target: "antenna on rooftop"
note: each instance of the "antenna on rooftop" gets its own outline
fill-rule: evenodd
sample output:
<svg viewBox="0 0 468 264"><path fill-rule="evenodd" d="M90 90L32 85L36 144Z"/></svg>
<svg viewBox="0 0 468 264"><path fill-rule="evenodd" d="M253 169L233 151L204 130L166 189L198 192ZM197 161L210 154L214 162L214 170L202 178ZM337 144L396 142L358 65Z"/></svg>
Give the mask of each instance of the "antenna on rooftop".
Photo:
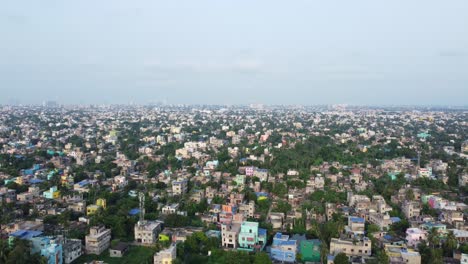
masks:
<svg viewBox="0 0 468 264"><path fill-rule="evenodd" d="M144 207L145 201L145 194L142 192L139 193L140 210L140 219L139 223L143 223L144 222L145 206Z"/></svg>

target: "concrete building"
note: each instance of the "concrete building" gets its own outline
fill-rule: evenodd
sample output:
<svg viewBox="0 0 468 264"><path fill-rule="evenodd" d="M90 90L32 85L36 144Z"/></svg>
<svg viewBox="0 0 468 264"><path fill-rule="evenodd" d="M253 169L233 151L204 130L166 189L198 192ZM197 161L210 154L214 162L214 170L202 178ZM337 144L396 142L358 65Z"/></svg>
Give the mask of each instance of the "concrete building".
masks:
<svg viewBox="0 0 468 264"><path fill-rule="evenodd" d="M378 226L379 226L380 230L385 230L383 231L389 230L390 225L393 223L391 218L389 214L373 213L369 213L368 218L369 218L369 222Z"/></svg>
<svg viewBox="0 0 468 264"><path fill-rule="evenodd" d="M408 246L411 247L417 247L417 246L421 241L426 240L427 232L421 229L417 228L408 228L406 231L406 241Z"/></svg>
<svg viewBox="0 0 468 264"><path fill-rule="evenodd" d="M43 193L43 197L47 199L55 199L59 198L60 194L60 191L58 191L57 186L52 186L48 191L44 191Z"/></svg>
<svg viewBox="0 0 468 264"><path fill-rule="evenodd" d="M330 254L336 255L342 252L349 256L371 256L371 240L365 237L361 240L354 241L352 240L345 240L336 238L332 238L330 244Z"/></svg>
<svg viewBox="0 0 468 264"><path fill-rule="evenodd" d="M259 222L251 222L245 221L241 224L240 231L238 237L239 249L250 251L257 250L262 250L267 242L266 238L266 230L259 227Z"/></svg>
<svg viewBox="0 0 468 264"><path fill-rule="evenodd" d="M275 261L285 262L289 263L293 263L296 261L297 245L297 240L290 240L289 236L281 233L276 233L274 237L273 236L273 241L270 252L270 257Z"/></svg>
<svg viewBox="0 0 468 264"><path fill-rule="evenodd" d="M421 212L421 206L420 202L414 201L405 201L402 206L402 210L406 218L410 219L420 216Z"/></svg>
<svg viewBox="0 0 468 264"><path fill-rule="evenodd" d="M162 222L156 221L138 221L134 228L135 236L135 241L139 243L146 244L152 244L156 242L157 242L159 233L161 232L162 228Z"/></svg>
<svg viewBox="0 0 468 264"><path fill-rule="evenodd" d="M9 189L5 187L1 187L3 188L0 188L0 202L4 202L8 203L15 202L17 198L16 191L12 189Z"/></svg>
<svg viewBox="0 0 468 264"><path fill-rule="evenodd" d="M119 258L123 257L127 251L128 251L129 247L127 243L119 242L117 245L113 246L110 247L109 251L109 255L110 257Z"/></svg>
<svg viewBox="0 0 468 264"><path fill-rule="evenodd" d="M365 221L364 219L360 217L355 217L351 216L349 217L348 218L348 225L346 229L349 232L351 232L355 234L363 235L365 232Z"/></svg>
<svg viewBox="0 0 468 264"><path fill-rule="evenodd" d="M82 241L79 239L64 239L63 242L63 254L64 262L67 264L71 263L78 258L83 254Z"/></svg>
<svg viewBox="0 0 468 264"><path fill-rule="evenodd" d="M88 254L92 254L99 255L103 252L109 248L111 237L111 229L107 229L103 226L94 226L96 227L91 227L90 232L85 238L85 243L86 243L85 247L87 255Z"/></svg>
<svg viewBox="0 0 468 264"><path fill-rule="evenodd" d="M179 204L178 203L174 203L174 204L167 205L162 208L162 214L166 215L171 214L175 214L177 213L179 208Z"/></svg>
<svg viewBox="0 0 468 264"><path fill-rule="evenodd" d="M186 193L188 189L188 181L184 179L178 179L177 181L173 181L172 184L172 189L173 195L182 195Z"/></svg>
<svg viewBox="0 0 468 264"><path fill-rule="evenodd" d="M31 243L31 253L33 254L38 253L42 256L47 260L47 264L63 264L63 251L62 244L58 243L59 241L48 237L40 236L29 239Z"/></svg>
<svg viewBox="0 0 468 264"><path fill-rule="evenodd" d="M390 263L395 264L405 264L403 263L412 264L421 264L421 257L420 253L411 249L403 248L405 247L394 245L385 245L385 251L390 260Z"/></svg>
<svg viewBox="0 0 468 264"><path fill-rule="evenodd" d="M176 259L177 255L177 248L175 244L172 244L169 248L156 253L154 256L154 264L172 264L175 259Z"/></svg>
<svg viewBox="0 0 468 264"><path fill-rule="evenodd" d="M238 247L237 240L238 235L240 231L240 225L238 224L223 224L221 227L221 239L222 247L227 248L235 249Z"/></svg>
<svg viewBox="0 0 468 264"><path fill-rule="evenodd" d="M243 215L251 218L254 217L255 211L255 203L254 201L250 201L249 203L244 204L240 204L239 207L239 213L245 214Z"/></svg>

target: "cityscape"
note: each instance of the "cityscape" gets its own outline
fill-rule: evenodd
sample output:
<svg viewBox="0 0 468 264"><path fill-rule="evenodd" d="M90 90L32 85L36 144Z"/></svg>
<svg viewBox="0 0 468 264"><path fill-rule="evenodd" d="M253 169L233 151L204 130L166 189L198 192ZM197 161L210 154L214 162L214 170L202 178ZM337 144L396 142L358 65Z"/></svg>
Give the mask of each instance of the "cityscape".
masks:
<svg viewBox="0 0 468 264"><path fill-rule="evenodd" d="M135 0L25 1L5 1L0 4L0 233L0 264L445 264L468 264L468 1L406 0L379 1L371 0L338 1L216 0L179 1Z"/></svg>
<svg viewBox="0 0 468 264"><path fill-rule="evenodd" d="M467 111L450 109L349 107L342 105L308 107L276 106L187 106L165 105L137 106L65 106L50 102L41 106L2 106L0 113L0 180L2 250L4 263L121 263L440 263L464 263L468 257L468 227L466 223L468 170Z"/></svg>

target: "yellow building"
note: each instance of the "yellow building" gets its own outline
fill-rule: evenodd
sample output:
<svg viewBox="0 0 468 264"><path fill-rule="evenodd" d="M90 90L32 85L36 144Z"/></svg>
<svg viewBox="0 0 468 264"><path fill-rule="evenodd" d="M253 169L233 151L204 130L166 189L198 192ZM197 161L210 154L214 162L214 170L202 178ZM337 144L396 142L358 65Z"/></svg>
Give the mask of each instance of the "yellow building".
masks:
<svg viewBox="0 0 468 264"><path fill-rule="evenodd" d="M104 209L106 209L106 200L101 198L99 198L98 200L97 198L96 205L100 206Z"/></svg>
<svg viewBox="0 0 468 264"><path fill-rule="evenodd" d="M88 216L91 215L95 214L100 210L101 210L102 207L97 205L89 205L88 207L87 205L86 212Z"/></svg>
<svg viewBox="0 0 468 264"><path fill-rule="evenodd" d="M87 206L86 210L86 214L88 215L92 215L97 213L99 211L103 209L106 209L106 200L101 198L96 200L96 204Z"/></svg>

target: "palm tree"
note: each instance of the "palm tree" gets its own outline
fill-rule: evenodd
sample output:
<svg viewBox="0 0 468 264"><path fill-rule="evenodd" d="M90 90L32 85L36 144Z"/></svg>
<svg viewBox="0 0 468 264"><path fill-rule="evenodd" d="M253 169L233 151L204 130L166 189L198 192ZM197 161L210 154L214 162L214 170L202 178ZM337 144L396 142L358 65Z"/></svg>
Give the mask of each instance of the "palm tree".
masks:
<svg viewBox="0 0 468 264"><path fill-rule="evenodd" d="M436 244L438 246L440 246L440 239L439 234L436 228L433 227L429 232L428 235L428 241L431 247L434 248L435 248Z"/></svg>
<svg viewBox="0 0 468 264"><path fill-rule="evenodd" d="M457 248L458 246L458 242L453 232L454 231L449 231L445 240L445 245L447 249L453 250Z"/></svg>

